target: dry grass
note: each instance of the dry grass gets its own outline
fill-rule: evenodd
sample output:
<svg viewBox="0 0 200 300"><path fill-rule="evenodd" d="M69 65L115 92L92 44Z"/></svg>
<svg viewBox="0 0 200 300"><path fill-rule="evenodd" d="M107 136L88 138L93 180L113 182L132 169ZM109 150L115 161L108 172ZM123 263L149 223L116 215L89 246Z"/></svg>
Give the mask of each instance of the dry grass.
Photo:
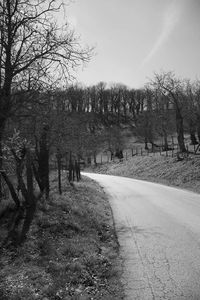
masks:
<svg viewBox="0 0 200 300"><path fill-rule="evenodd" d="M123 299L122 289L120 283L120 274L121 272L118 251L118 244L115 235L112 218L112 214L105 194L101 188L93 182L88 179L84 179L80 183L76 183L74 188L66 184L62 197L57 194L56 180L53 181L53 186L49 203L38 207L37 212L26 241L21 247L1 249L0 266L0 300L30 300L37 299L42 300L93 299Z"/></svg>
<svg viewBox="0 0 200 300"><path fill-rule="evenodd" d="M188 189L200 193L200 175L199 171L200 167L200 156L196 155L197 156L191 155L186 159L182 161L177 161L177 158L174 158L162 156L157 156L153 157L147 156L135 156L123 162L118 162L102 165L100 165L92 170L96 172L109 174L130 177L134 178L147 180Z"/></svg>

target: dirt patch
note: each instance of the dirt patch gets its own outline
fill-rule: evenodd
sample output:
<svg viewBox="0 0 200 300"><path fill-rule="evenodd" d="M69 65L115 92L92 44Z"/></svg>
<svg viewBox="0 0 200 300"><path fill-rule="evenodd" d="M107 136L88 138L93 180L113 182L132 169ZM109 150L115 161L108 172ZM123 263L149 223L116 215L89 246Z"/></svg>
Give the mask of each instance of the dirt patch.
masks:
<svg viewBox="0 0 200 300"><path fill-rule="evenodd" d="M37 299L41 300L80 299L123 299L123 293L120 281L121 271L118 245L113 224L112 213L106 196L102 189L95 183L87 178L83 178L81 182L75 184L75 186L66 185L60 197L57 192L57 184L55 180L52 183L52 190L49 203L39 205L37 212L26 241L22 246L15 248L11 246L1 249L0 264L0 300L28 300ZM0 234L4 234L6 225L6 218L1 225Z"/></svg>

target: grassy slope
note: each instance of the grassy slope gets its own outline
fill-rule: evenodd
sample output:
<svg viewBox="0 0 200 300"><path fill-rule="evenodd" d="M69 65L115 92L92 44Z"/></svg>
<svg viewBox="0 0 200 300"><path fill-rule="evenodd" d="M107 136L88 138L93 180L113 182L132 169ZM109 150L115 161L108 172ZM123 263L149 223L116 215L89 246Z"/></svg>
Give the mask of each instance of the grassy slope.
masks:
<svg viewBox="0 0 200 300"><path fill-rule="evenodd" d="M118 250L118 246L113 226L112 213L105 194L101 188L93 182L87 179L83 179L80 183L75 184L75 190L70 186L66 186L62 196L57 195L57 182L53 180L52 187L51 198L49 203L45 205L40 205L37 212L26 241L23 246L16 249L10 247L6 249L1 249L0 258L0 300L25 300L40 299L44 300L77 299L122 299L123 297L120 281L120 275L121 271ZM5 230L7 223L5 218L0 225L0 233Z"/></svg>
<svg viewBox="0 0 200 300"><path fill-rule="evenodd" d="M93 171L97 172L130 177L152 181L188 189L200 193L200 156L191 156L186 159L182 161L177 161L177 158L173 158L162 156L157 156L153 157L147 156L135 156L124 162L117 162L103 165L99 165L97 168L93 168Z"/></svg>

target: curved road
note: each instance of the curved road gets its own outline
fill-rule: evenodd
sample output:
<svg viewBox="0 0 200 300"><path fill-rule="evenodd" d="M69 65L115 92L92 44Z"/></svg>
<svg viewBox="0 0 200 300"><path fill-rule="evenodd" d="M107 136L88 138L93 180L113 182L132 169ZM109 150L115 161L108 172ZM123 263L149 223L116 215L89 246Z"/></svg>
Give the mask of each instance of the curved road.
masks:
<svg viewBox="0 0 200 300"><path fill-rule="evenodd" d="M110 197L110 202L113 212L124 265L122 282L123 282L127 299L149 300L154 299L171 299L176 300L183 299L187 300L200 299L200 195L188 191L165 186L148 182L121 177L88 173L83 174L95 180L103 187Z"/></svg>

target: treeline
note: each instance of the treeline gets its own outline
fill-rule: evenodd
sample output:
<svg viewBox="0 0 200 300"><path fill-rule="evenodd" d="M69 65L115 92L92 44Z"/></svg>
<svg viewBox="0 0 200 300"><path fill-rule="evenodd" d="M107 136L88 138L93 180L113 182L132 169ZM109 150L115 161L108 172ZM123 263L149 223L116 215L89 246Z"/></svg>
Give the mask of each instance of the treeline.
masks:
<svg viewBox="0 0 200 300"><path fill-rule="evenodd" d="M26 97L26 105L20 107L15 114L12 127L17 127L24 136L29 135L29 139L38 134L43 123L48 124L49 128L50 143L54 153L58 148L60 153L66 152L77 158L97 153L102 147L114 152L118 148L123 147L123 129L128 128L131 133L135 136L143 139L146 148L156 146L156 142L162 138L164 150L169 148L168 141L170 136L176 133L180 150L185 153L184 133L190 134L191 144L198 144L200 137L200 81L191 82L187 80L178 79L172 72L164 72L160 74L155 74L154 78L143 88L139 89L130 89L124 85L120 84L115 84L108 86L102 82L94 86L88 87L77 85L70 86L65 89L58 89L44 93L37 93L29 91L29 94L17 96L20 98ZM23 99L17 102L23 102Z"/></svg>
<svg viewBox="0 0 200 300"><path fill-rule="evenodd" d="M124 85L120 84L115 84L109 87L105 83L101 82L94 86L85 88L77 85L68 87L66 90L56 91L51 95L51 109L61 115L62 114L68 116L68 120L61 125L67 128L70 127L70 116L73 116L74 124L81 123L81 128L84 132L79 132L85 140L87 134L91 135L100 134L103 140L109 145L109 137L105 134L111 131L115 136L117 127L119 132L124 127L129 128L134 135L143 138L146 150L150 144L153 148L157 140L162 138L164 142L164 148L168 150L168 138L175 133L177 134L178 143L181 151L185 153L184 133L190 134L191 144L197 144L200 139L200 81L190 82L192 81L179 79L171 72L164 72L160 74L155 74L154 78L143 88L139 89L130 89Z"/></svg>

